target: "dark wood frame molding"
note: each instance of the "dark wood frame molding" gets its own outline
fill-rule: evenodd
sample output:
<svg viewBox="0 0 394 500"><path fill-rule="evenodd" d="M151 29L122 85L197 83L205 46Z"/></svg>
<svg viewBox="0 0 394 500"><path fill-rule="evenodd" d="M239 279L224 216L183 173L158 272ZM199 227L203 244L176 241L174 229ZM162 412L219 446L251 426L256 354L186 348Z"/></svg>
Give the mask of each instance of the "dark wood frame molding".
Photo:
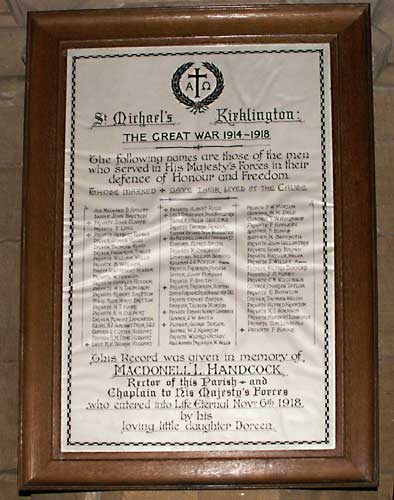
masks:
<svg viewBox="0 0 394 500"><path fill-rule="evenodd" d="M377 420L376 281L373 140L370 28L368 4L342 5L313 5L149 8L29 14L28 22L26 109L23 204L23 241L21 383L20 486L22 490L58 490L263 487L374 487L377 482ZM78 47L135 46L212 44L219 43L329 42L331 48L333 123L336 271L335 283L336 311L336 418L337 434L336 449L327 451L233 452L136 454L126 453L61 453L59 443L60 405L63 185L66 68L66 49Z"/></svg>

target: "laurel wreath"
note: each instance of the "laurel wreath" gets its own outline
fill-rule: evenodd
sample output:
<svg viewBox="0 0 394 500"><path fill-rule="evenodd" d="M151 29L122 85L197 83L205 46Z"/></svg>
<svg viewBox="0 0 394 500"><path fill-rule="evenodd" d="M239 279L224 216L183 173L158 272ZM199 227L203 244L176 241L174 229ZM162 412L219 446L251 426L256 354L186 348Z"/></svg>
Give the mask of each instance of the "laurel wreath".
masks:
<svg viewBox="0 0 394 500"><path fill-rule="evenodd" d="M214 102L221 94L224 88L224 78L222 72L213 63L205 62L202 65L214 75L216 79L216 85L214 90L205 98L199 101L194 101L184 94L180 87L180 81L183 75L194 63L192 62L186 62L177 69L172 78L171 85L172 90L177 100L186 106L193 114L205 112L210 104Z"/></svg>

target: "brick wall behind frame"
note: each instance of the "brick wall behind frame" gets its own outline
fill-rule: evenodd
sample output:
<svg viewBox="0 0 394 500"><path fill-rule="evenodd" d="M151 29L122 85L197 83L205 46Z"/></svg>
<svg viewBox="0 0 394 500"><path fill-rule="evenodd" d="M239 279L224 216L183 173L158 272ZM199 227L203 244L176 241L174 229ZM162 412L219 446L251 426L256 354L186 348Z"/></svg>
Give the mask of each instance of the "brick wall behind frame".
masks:
<svg viewBox="0 0 394 500"><path fill-rule="evenodd" d="M378 489L373 491L239 490L226 491L132 492L109 492L33 494L32 499L41 500L255 500L392 500L394 484L394 402L393 391L394 369L394 110L394 51L391 47L394 34L394 0L372 0L373 67L374 73L376 177L377 200L379 307L380 482ZM25 20L27 11L33 10L125 7L139 5L165 5L159 0L150 1L110 0L0 0L0 291L0 500L13 500L20 497L17 488L18 368L20 247L21 239L21 195L23 136L24 75ZM206 0L186 1L182 4L209 4ZM272 3L307 3L293 0ZM309 3L323 3L319 1L309 0ZM215 2L228 4L229 0Z"/></svg>

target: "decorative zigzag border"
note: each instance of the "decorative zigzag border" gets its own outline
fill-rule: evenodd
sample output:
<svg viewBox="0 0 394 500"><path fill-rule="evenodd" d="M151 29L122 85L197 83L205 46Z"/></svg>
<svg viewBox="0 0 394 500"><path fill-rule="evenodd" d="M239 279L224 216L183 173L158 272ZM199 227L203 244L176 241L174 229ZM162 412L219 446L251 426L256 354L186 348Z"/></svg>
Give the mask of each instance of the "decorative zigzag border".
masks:
<svg viewBox="0 0 394 500"><path fill-rule="evenodd" d="M67 334L67 395L66 420L67 444L71 444L71 412L72 370L72 318L73 296L73 263L74 241L74 186L75 164L75 105L76 83L76 62L74 57L72 63L71 94L71 131L70 164L70 187L69 202L70 224L69 250L68 285L69 291L68 300L67 323L68 330Z"/></svg>
<svg viewBox="0 0 394 500"><path fill-rule="evenodd" d="M329 442L330 432L329 341L328 280L328 265L327 242L328 238L327 217L327 174L325 112L325 91L324 54L322 49L269 49L265 50L202 51L163 53L119 54L102 54L72 57L71 92L71 132L70 155L70 197L69 201L70 223L69 258L69 272L68 279L69 289L67 319L67 353L66 428L67 445L82 446L179 446L185 445L202 446L206 445L210 446L219 445L223 446L244 445L290 445L325 444ZM251 54L261 54L263 53L319 53L321 138L322 181L323 231L324 296L324 334L325 394L325 439L320 441L267 441L197 442L193 441L177 442L84 442L71 440L71 428L72 424L71 411L72 376L72 319L73 297L73 263L74 241L74 189L75 167L75 117L76 95L76 60L132 57L204 55Z"/></svg>
<svg viewBox="0 0 394 500"><path fill-rule="evenodd" d="M321 122L321 144L322 166L322 181L323 233L323 263L324 275L323 282L324 304L324 352L325 374L325 442L329 442L330 433L329 416L330 418L329 397L329 325L328 302L328 292L329 288L328 281L328 262L327 247L328 241L327 226L328 222L327 211L327 167L326 148L325 107L324 62L324 56L323 51L320 51L319 58L320 88Z"/></svg>

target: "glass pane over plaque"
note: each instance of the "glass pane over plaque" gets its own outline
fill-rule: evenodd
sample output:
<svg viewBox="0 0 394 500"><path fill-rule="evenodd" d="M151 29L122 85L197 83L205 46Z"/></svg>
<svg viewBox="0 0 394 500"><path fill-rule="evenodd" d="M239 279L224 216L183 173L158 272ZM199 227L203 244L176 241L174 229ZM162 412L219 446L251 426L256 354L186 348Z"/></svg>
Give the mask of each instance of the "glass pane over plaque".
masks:
<svg viewBox="0 0 394 500"><path fill-rule="evenodd" d="M332 449L335 445L335 353L333 196L330 83L330 56L328 44L254 44L177 47L74 49L68 51L67 79L62 348L62 452L109 452Z"/></svg>

